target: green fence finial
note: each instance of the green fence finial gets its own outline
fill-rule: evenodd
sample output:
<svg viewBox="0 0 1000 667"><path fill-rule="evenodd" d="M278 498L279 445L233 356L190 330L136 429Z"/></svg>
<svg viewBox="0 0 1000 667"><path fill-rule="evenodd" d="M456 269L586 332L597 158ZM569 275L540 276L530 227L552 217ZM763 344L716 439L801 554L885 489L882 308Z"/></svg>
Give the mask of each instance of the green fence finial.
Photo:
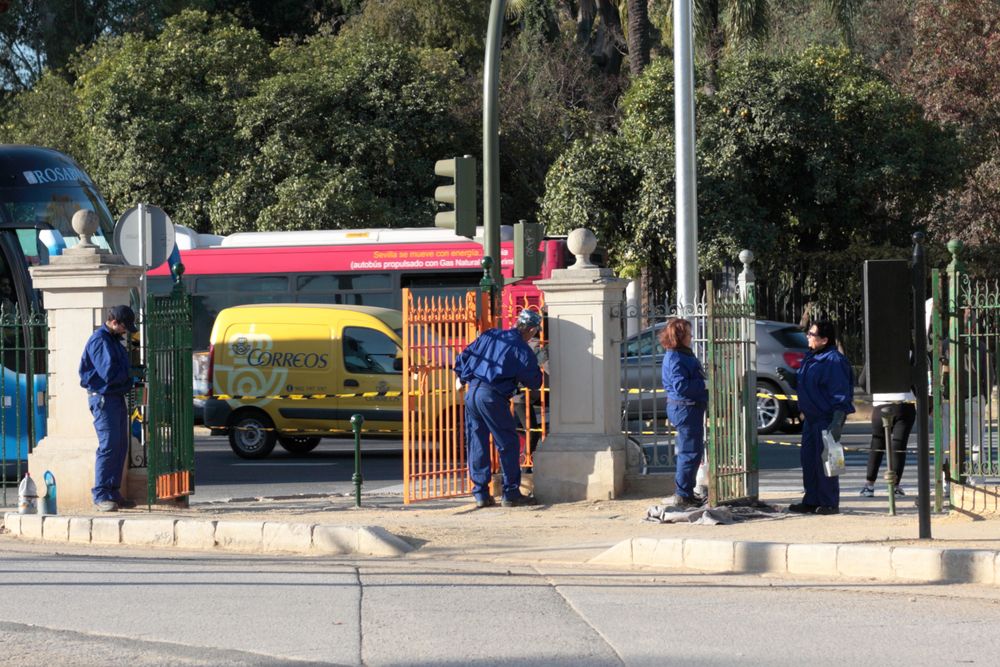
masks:
<svg viewBox="0 0 1000 667"><path fill-rule="evenodd" d="M964 271L964 264L960 258L960 254L964 247L963 241L953 237L947 244L947 249L952 256L952 260L948 267L948 271Z"/></svg>

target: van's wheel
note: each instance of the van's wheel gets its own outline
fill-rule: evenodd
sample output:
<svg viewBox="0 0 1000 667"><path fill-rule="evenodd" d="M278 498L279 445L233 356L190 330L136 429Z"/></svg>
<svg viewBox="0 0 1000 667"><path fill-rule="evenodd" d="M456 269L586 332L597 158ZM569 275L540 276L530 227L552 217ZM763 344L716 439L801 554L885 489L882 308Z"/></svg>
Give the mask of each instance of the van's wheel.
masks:
<svg viewBox="0 0 1000 667"><path fill-rule="evenodd" d="M757 434L769 434L775 431L785 422L787 415L787 407L786 402L775 397L781 392L777 386L763 380L757 382Z"/></svg>
<svg viewBox="0 0 1000 667"><path fill-rule="evenodd" d="M303 455L313 450L320 444L321 437L292 436L278 436L278 444L289 453L296 455Z"/></svg>
<svg viewBox="0 0 1000 667"><path fill-rule="evenodd" d="M261 459L267 457L274 449L277 439L273 423L265 413L256 410L237 412L229 426L229 440L231 448L237 456L246 459Z"/></svg>

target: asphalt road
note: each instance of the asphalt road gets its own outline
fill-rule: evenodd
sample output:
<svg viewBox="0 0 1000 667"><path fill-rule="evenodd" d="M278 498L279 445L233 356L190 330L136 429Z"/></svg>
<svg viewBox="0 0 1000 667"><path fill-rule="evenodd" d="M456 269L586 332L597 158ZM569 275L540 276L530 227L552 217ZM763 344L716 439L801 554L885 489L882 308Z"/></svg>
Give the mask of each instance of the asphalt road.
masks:
<svg viewBox="0 0 1000 667"><path fill-rule="evenodd" d="M538 665L576 667L591 665L814 665L869 665L884 659L902 665L995 664L1000 648L1000 607L994 587L881 585L676 573L554 568L435 560L341 561L326 559L255 557L213 553L183 554L61 546L58 554L45 553L52 545L31 546L0 537L0 565L6 573L0 617L0 663L28 667L62 664L143 667L150 665L451 665Z"/></svg>
<svg viewBox="0 0 1000 667"><path fill-rule="evenodd" d="M318 448L306 455L294 456L277 447L266 459L250 461L235 457L225 437L199 436L195 440L196 463L196 492L191 501L197 503L263 497L283 497L299 495L352 494L354 489L351 479L354 471L353 439L324 439ZM802 489L798 445L801 435L779 433L760 437L761 492L796 493ZM402 492L402 441L370 438L363 440L362 468L363 494L398 494ZM847 455L848 473L842 477L843 493L855 493L863 483L867 451L849 451ZM847 446L864 450L869 444L869 427L867 423L848 423L842 442ZM910 453L903 489L912 495L916 491L915 436L911 436ZM776 440L787 444L767 444L765 440Z"/></svg>
<svg viewBox="0 0 1000 667"><path fill-rule="evenodd" d="M195 494L190 500L195 503L264 497L272 498L300 495L347 494L355 492L352 477L355 469L353 439L324 439L316 449L306 455L292 455L278 447L264 460L247 460L237 457L232 451L226 437L198 436L195 440ZM363 443L361 472L364 493L402 493L402 442L398 440L367 439Z"/></svg>

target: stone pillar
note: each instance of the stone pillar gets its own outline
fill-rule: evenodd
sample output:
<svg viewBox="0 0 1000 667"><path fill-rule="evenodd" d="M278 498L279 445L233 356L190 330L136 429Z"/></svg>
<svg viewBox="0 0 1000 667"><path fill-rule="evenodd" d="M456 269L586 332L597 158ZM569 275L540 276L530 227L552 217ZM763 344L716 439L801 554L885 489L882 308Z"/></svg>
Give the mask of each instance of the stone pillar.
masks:
<svg viewBox="0 0 1000 667"><path fill-rule="evenodd" d="M619 319L611 310L621 304L627 280L616 278L609 269L595 267L588 259L596 246L595 234L586 229L576 229L568 236L567 245L577 259L573 267L554 271L550 279L534 283L544 292L548 318L549 362L551 405L547 437L533 457L534 493L542 502L564 502L588 499L613 499L623 493L626 468L626 442L621 427L621 372L620 349L622 334Z"/></svg>
<svg viewBox="0 0 1000 667"><path fill-rule="evenodd" d="M107 311L113 305L130 304L131 290L138 287L141 268L125 265L121 257L104 251L90 243L90 237L97 228L96 214L82 209L73 216L73 227L82 238L79 244L52 258L49 264L30 269L34 287L42 291L44 305L48 315L48 394L49 398L47 432L29 456L28 467L32 476L40 481L46 469L52 471L58 487L58 506L60 510L90 510L93 506L91 492L95 479L95 455L98 443L85 391L80 385L78 370L83 349L90 335L104 323ZM145 488L129 490L124 474L122 492L125 496L145 500Z"/></svg>

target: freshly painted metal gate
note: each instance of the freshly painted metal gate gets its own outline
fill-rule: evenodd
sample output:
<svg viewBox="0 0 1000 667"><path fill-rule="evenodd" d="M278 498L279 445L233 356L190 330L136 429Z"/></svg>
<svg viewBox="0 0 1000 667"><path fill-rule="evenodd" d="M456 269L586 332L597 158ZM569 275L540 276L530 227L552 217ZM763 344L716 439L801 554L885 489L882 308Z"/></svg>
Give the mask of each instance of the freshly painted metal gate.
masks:
<svg viewBox="0 0 1000 667"><path fill-rule="evenodd" d="M758 496L758 476L756 398L756 333L752 275L746 267L741 277L740 293L716 294L711 280L707 286L707 305L705 316L707 362L706 367L709 401L707 419L706 448L709 482L709 502L711 506L727 503L756 501Z"/></svg>
<svg viewBox="0 0 1000 667"><path fill-rule="evenodd" d="M463 399L452 370L456 356L475 339L479 331L489 320L489 313L481 312L477 291L471 291L463 296L428 297L414 295L409 289L403 289L403 436L404 440L403 461L404 503L471 494L466 457Z"/></svg>
<svg viewBox="0 0 1000 667"><path fill-rule="evenodd" d="M192 366L192 301L179 281L168 295L149 295L146 312L146 355L148 392L146 430L148 477L148 502L189 496L194 490L193 401Z"/></svg>
<svg viewBox="0 0 1000 667"><path fill-rule="evenodd" d="M1000 280L971 277L966 271L960 257L962 243L953 239L947 244L952 259L946 271L932 270L931 353L931 383L933 415L935 489L935 507L940 512L943 501L943 484L946 476L954 493L955 484L986 483L995 485L1000 474L1000 434L997 423L999 410L993 395L1000 373Z"/></svg>
<svg viewBox="0 0 1000 667"><path fill-rule="evenodd" d="M471 290L461 297L436 297L418 296L404 289L403 374L404 503L471 494L466 455L464 393L457 386L452 368L457 355L483 331L493 326L512 327L522 309L541 311L545 305L540 297L531 298L507 296L501 305L501 318L493 317L489 299L479 290ZM539 391L525 390L512 403L515 419L521 425L522 447L521 468L532 467L532 449L546 436L548 389L545 382ZM493 472L499 471L499 462L495 449L491 449ZM546 343L544 325L539 335L539 348L544 351Z"/></svg>
<svg viewBox="0 0 1000 667"><path fill-rule="evenodd" d="M692 323L694 352L705 368L710 397L706 420L706 464L709 476L709 500L712 505L755 501L758 496L756 361L756 325L753 276L749 266L753 256L746 250L739 257L746 264L738 280L739 290L718 290L709 281L703 298L687 310L654 306L645 310L626 306L621 309L623 331L631 318L638 320L639 333L627 338L622 351L622 431L636 446L643 456L635 471L647 474L664 473L675 469L675 430L666 417L664 391L660 380L663 350L658 341L658 333L670 318L683 317Z"/></svg>

